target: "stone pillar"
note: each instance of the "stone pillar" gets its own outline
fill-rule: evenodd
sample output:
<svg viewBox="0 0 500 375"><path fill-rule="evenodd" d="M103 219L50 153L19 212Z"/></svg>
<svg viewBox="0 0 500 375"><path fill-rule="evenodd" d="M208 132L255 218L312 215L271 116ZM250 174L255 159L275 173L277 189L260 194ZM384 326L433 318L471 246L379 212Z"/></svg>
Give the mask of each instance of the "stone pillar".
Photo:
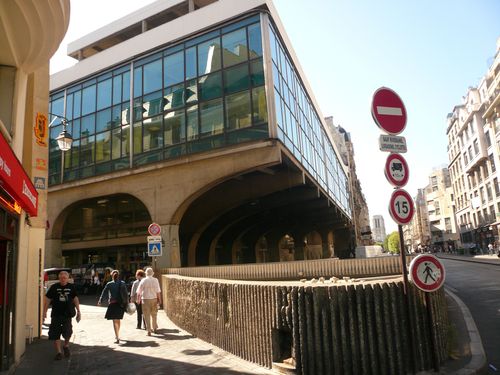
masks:
<svg viewBox="0 0 500 375"><path fill-rule="evenodd" d="M189 13L193 12L195 9L195 7L194 0L188 0L188 9Z"/></svg>
<svg viewBox="0 0 500 375"><path fill-rule="evenodd" d="M324 259L329 258L333 256L330 251L329 240L328 236L329 232L329 230L327 229L323 229L319 231L322 241L322 258Z"/></svg>
<svg viewBox="0 0 500 375"><path fill-rule="evenodd" d="M181 265L180 249L179 232L179 225L161 225L161 234L163 242L163 247L162 256L156 257L156 268L158 269L174 267L180 267Z"/></svg>
<svg viewBox="0 0 500 375"><path fill-rule="evenodd" d="M340 258L349 258L350 254L349 255L350 237L350 231L348 227L343 227L334 230L334 247L336 255Z"/></svg>
<svg viewBox="0 0 500 375"><path fill-rule="evenodd" d="M63 266L62 261L62 243L61 239L46 239L45 244L46 251L45 252L45 263L44 268L58 267Z"/></svg>
<svg viewBox="0 0 500 375"><path fill-rule="evenodd" d="M294 238L294 260L304 260L305 256L304 251L305 251L304 244L304 238L306 234L304 231L295 231L291 233L293 238Z"/></svg>

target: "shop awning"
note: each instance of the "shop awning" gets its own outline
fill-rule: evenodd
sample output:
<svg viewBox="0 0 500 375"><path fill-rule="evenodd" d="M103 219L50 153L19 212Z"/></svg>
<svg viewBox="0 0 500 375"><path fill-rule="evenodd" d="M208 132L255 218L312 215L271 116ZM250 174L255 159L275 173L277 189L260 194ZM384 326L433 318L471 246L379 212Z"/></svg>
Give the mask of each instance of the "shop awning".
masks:
<svg viewBox="0 0 500 375"><path fill-rule="evenodd" d="M38 193L24 169L12 150L9 144L5 139L1 133L0 136L0 188L3 188L11 197L15 199L22 208L31 216L37 216L38 197Z"/></svg>

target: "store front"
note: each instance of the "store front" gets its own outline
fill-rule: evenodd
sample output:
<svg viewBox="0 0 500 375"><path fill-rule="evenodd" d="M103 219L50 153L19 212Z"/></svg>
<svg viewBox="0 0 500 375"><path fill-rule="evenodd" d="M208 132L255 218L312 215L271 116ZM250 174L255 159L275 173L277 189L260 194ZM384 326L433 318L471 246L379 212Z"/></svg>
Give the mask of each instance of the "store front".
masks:
<svg viewBox="0 0 500 375"><path fill-rule="evenodd" d="M15 339L16 335L14 331L16 312L16 294L17 276L16 272L18 259L19 223L21 212L25 212L27 217L37 215L38 201L38 193L5 138L0 133L0 370L7 370L14 362Z"/></svg>

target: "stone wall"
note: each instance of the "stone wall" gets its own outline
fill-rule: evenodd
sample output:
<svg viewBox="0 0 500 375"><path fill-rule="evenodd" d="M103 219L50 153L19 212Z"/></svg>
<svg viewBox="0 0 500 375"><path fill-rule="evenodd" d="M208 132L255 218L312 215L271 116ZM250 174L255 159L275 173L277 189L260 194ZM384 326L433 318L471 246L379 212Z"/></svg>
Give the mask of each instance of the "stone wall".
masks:
<svg viewBox="0 0 500 375"><path fill-rule="evenodd" d="M162 279L166 313L175 324L196 336L242 358L269 368L279 364L294 368L297 374L401 374L437 368L447 357L447 316L443 290L426 295L410 285L407 300L403 292L402 282L397 278L387 282L374 282L354 283L350 282L320 283L235 281L193 278L176 275L163 275Z"/></svg>

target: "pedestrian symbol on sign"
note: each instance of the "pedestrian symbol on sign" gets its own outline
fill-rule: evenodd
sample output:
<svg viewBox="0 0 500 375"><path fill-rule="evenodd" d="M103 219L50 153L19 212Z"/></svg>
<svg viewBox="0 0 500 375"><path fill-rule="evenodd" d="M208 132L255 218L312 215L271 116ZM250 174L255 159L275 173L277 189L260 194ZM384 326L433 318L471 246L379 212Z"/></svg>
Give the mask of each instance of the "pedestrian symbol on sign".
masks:
<svg viewBox="0 0 500 375"><path fill-rule="evenodd" d="M161 242L148 242L148 256L161 256L162 254L162 247Z"/></svg>

